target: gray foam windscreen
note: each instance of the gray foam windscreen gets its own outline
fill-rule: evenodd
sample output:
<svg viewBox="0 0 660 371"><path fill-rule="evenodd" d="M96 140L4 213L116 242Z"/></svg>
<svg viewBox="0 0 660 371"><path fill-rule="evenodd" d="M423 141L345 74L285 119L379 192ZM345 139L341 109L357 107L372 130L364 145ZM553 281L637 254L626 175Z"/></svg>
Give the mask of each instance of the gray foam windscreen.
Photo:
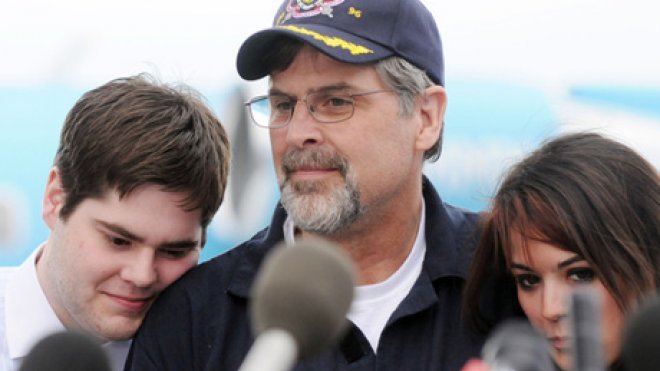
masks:
<svg viewBox="0 0 660 371"><path fill-rule="evenodd" d="M569 317L571 329L572 341L573 363L572 370L579 371L605 371L605 362L601 324L601 306L600 299L595 292L586 288L584 289L576 289L572 294L570 298L570 304Z"/></svg>
<svg viewBox="0 0 660 371"><path fill-rule="evenodd" d="M91 370L98 371L111 371L110 363L100 344L92 337L81 333L64 331L55 333L44 338L37 343L30 351L25 358L21 366L19 371L87 371Z"/></svg>
<svg viewBox="0 0 660 371"><path fill-rule="evenodd" d="M518 319L510 319L497 326L489 337L484 345L482 352L482 356L484 360L489 366L491 371L550 371L554 370L550 356L548 344L546 340L539 334L533 328L526 320Z"/></svg>
<svg viewBox="0 0 660 371"><path fill-rule="evenodd" d="M622 359L626 370L643 371L655 371L660 370L660 298L656 297L642 305L627 321L622 342Z"/></svg>
<svg viewBox="0 0 660 371"><path fill-rule="evenodd" d="M250 308L253 324L253 330L256 335L273 328L285 330L295 338L301 359L321 351L337 342L348 327L346 316L352 302L355 283L355 274L352 261L339 247L320 239L300 240L292 246L278 245L266 258L253 284Z"/></svg>

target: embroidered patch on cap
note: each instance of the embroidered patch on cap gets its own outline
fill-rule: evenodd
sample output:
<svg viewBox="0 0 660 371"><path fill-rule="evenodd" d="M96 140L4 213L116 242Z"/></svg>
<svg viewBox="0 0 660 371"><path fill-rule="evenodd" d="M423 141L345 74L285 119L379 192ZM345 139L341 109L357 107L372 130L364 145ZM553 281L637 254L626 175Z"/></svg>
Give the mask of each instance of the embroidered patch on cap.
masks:
<svg viewBox="0 0 660 371"><path fill-rule="evenodd" d="M287 14L284 20L285 21L291 18L299 18L315 16L315 15L322 14L332 18L333 7L344 2L344 0L290 0L286 8Z"/></svg>

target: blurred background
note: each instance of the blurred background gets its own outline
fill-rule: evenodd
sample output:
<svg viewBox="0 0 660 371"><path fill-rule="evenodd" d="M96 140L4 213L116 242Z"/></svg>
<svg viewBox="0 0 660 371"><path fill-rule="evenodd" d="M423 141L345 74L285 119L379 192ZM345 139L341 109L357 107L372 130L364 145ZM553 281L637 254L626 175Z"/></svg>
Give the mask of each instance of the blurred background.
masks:
<svg viewBox="0 0 660 371"><path fill-rule="evenodd" d="M202 253L202 261L223 252L267 225L278 196L266 131L247 124L240 103L266 90L265 81L245 83L236 74L235 57L241 42L255 31L268 27L280 1L274 0L250 0L243 3L217 0L119 0L109 1L85 0L3 0L0 15L0 265L18 265L49 233L41 219L42 192L57 146L60 127L69 109L83 92L116 78L147 71L165 82L190 84L201 92L231 134L235 155L227 197L209 230L209 240ZM649 0L533 0L476 0L470 1L428 0L424 1L435 17L444 42L448 104L443 155L438 162L426 165L426 171L445 201L472 210L485 209L502 171L549 136L568 131L591 130L602 132L633 147L658 167L660 160L660 41L659 3Z"/></svg>

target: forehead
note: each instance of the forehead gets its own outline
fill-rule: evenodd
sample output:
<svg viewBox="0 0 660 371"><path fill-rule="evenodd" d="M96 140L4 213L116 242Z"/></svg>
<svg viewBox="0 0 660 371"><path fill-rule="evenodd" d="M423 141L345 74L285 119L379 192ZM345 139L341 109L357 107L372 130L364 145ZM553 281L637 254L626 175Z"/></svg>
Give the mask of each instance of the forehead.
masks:
<svg viewBox="0 0 660 371"><path fill-rule="evenodd" d="M119 222L137 227L144 225L153 225L157 227L161 222L162 228L154 228L158 230L170 228L185 229L190 229L201 225L201 209L189 210L185 205L185 201L190 196L188 192L165 191L160 185L146 184L139 187L121 196L117 189L108 189L101 198L89 198L83 201L80 206L81 211L90 216L94 215L108 221Z"/></svg>
<svg viewBox="0 0 660 371"><path fill-rule="evenodd" d="M575 257L576 253L563 248L557 244L539 239L524 236L514 231L512 234L510 250L511 258L511 262L516 263L521 263L530 266L545 266L556 267L558 263Z"/></svg>
<svg viewBox="0 0 660 371"><path fill-rule="evenodd" d="M298 91L311 92L327 86L335 86L379 88L383 89L384 85L373 64L354 64L344 63L331 58L320 52L308 46L303 46L289 66L284 70L272 73L270 79L270 88L284 91Z"/></svg>

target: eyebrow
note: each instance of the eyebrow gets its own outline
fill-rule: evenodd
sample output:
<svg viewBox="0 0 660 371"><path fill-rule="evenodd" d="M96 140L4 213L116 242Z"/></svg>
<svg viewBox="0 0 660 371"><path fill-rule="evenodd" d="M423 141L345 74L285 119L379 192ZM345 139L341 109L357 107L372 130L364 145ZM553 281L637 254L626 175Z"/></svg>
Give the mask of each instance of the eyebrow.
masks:
<svg viewBox="0 0 660 371"><path fill-rule="evenodd" d="M341 90L350 89L354 87L344 82L340 82L335 84L327 85L316 88L308 89L307 93L313 93L323 91ZM268 93L270 95L278 95L291 96L279 89L271 87Z"/></svg>
<svg viewBox="0 0 660 371"><path fill-rule="evenodd" d="M96 220L96 222L112 232L116 233L129 240L138 242L139 243L144 243L144 238L138 236L119 225L99 220ZM188 249L194 248L199 245L199 240L177 240L163 243L158 246L160 248Z"/></svg>
<svg viewBox="0 0 660 371"><path fill-rule="evenodd" d="M582 261L586 260L585 259L577 255L573 257L558 263L557 267L560 269L570 265L576 262Z"/></svg>
<svg viewBox="0 0 660 371"><path fill-rule="evenodd" d="M576 255L563 261L561 261L557 264L557 268L560 269L567 267L576 262L582 261L586 260L580 256ZM511 265L511 269L518 269L530 272L533 272L533 269L525 265L518 263L512 263Z"/></svg>
<svg viewBox="0 0 660 371"><path fill-rule="evenodd" d="M516 263L512 263L511 265L511 269L518 269L531 272L533 271L532 269L522 264Z"/></svg>

